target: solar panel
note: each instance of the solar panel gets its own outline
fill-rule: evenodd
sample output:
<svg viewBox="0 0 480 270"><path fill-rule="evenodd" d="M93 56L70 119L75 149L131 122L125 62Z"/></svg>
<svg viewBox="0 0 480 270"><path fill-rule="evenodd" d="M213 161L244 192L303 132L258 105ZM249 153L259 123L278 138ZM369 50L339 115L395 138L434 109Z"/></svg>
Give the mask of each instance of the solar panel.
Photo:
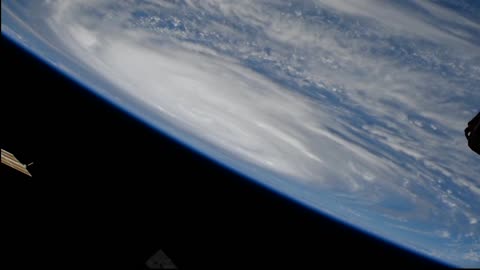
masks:
<svg viewBox="0 0 480 270"><path fill-rule="evenodd" d="M31 177L32 176L28 170L27 169L27 165L21 163L14 155L7 151L3 149L1 149L1 163L18 171Z"/></svg>

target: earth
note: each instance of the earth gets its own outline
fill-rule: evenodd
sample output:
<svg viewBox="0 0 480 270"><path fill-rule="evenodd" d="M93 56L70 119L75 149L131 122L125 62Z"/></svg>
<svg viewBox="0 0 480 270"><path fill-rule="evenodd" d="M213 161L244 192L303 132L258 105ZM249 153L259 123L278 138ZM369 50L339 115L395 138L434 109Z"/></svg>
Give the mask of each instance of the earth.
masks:
<svg viewBox="0 0 480 270"><path fill-rule="evenodd" d="M58 0L24 1L2 0L2 34L89 90L145 123L208 158L289 199L373 236L450 266L480 268L480 158L468 149L463 131L467 122L480 110L480 4L475 1L449 0L424 1L324 0L287 1L165 0L96 1L88 0Z"/></svg>

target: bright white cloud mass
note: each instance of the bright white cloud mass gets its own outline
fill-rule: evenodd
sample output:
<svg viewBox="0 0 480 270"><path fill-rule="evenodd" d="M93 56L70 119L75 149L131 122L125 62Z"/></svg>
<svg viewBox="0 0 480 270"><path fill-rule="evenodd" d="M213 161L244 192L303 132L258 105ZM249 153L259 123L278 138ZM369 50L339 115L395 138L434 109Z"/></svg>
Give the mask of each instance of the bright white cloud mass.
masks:
<svg viewBox="0 0 480 270"><path fill-rule="evenodd" d="M213 158L319 210L405 246L451 263L466 266L480 266L480 172L479 159L467 149L463 129L480 107L480 7L467 1L377 1L373 0L249 1L210 0L196 1L175 1L51 0L37 2L34 9L41 10L53 49L78 65L88 69L115 86L115 90L99 90L108 98L114 98L117 91L146 106L147 111L131 105L131 110L138 116L152 119L161 131L163 122L176 128L172 133ZM70 66L65 70L85 82L89 79ZM5 1L15 10L14 1ZM2 5L2 15L9 8ZM35 25L30 25L33 31L39 32Z"/></svg>

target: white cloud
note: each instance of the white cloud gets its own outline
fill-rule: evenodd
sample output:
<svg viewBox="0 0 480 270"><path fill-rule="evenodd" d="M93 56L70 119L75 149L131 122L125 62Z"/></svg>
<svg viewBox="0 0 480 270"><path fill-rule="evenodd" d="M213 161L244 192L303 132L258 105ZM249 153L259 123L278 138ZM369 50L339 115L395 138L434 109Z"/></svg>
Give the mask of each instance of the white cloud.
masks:
<svg viewBox="0 0 480 270"><path fill-rule="evenodd" d="M377 21L382 25L394 30L400 31L404 33L419 36L437 42L447 42L452 45L458 47L460 44L466 48L473 49L477 46L467 41L451 35L427 20L426 21L425 15L414 9L405 7L399 3L377 0L316 0L318 3L355 16L359 16ZM438 6L428 1L421 0L417 0L412 2L426 9L443 20L444 15L447 20L453 20L457 23L475 27L478 31L478 24L475 23L452 12Z"/></svg>
<svg viewBox="0 0 480 270"><path fill-rule="evenodd" d="M479 169L471 165L478 161L467 155L462 130L480 102L480 50L466 30L478 31L478 23L428 1L412 1L415 5L428 11L430 16L426 18L398 3L383 1L318 0L289 7L266 1L186 1L184 7L177 9L176 3L165 1L61 1L51 1L52 13L48 18L51 29L64 44L64 52L117 86L119 90L150 106L158 116L205 143L223 149L234 159L286 177L285 182L333 191L340 197L363 197L375 211L398 214L403 226L413 233L419 233L408 226L429 224L434 220L446 224L446 229L434 235L445 241L455 238L455 223L462 215L470 225L478 222L480 209L467 199L480 194ZM408 212L400 212L380 204L388 195L393 194L415 207ZM133 11L146 9L154 14L140 20L132 16ZM441 27L431 23L444 17ZM93 16L91 11L104 12L104 16ZM446 204L455 206L446 210L441 207ZM115 5L115 9L106 11L109 4ZM459 35L453 35L447 30L457 31ZM472 231L480 233L479 229L468 227ZM322 11L312 15L312 9Z"/></svg>

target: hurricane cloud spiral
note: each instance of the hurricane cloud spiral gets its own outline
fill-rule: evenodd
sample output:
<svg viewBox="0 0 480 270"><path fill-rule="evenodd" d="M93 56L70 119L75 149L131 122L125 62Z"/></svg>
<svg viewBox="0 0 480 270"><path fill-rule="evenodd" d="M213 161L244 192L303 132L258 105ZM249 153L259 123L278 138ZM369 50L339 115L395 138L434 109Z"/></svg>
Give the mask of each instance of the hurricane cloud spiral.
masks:
<svg viewBox="0 0 480 270"><path fill-rule="evenodd" d="M168 1L50 0L33 3L44 24L28 25L33 35L49 37L44 46L62 56L50 60L59 68L83 81L89 81L88 71L113 87L97 90L106 98L128 108L131 112L201 152L306 205L393 242L448 263L463 266L480 266L480 173L479 158L468 150L463 133L466 124L480 108L480 6L472 1L385 1L363 0L257 1L202 0ZM20 4L2 0L2 14L14 14ZM21 38L14 28L4 25L2 32ZM16 20L28 23L25 18L17 15Z"/></svg>

